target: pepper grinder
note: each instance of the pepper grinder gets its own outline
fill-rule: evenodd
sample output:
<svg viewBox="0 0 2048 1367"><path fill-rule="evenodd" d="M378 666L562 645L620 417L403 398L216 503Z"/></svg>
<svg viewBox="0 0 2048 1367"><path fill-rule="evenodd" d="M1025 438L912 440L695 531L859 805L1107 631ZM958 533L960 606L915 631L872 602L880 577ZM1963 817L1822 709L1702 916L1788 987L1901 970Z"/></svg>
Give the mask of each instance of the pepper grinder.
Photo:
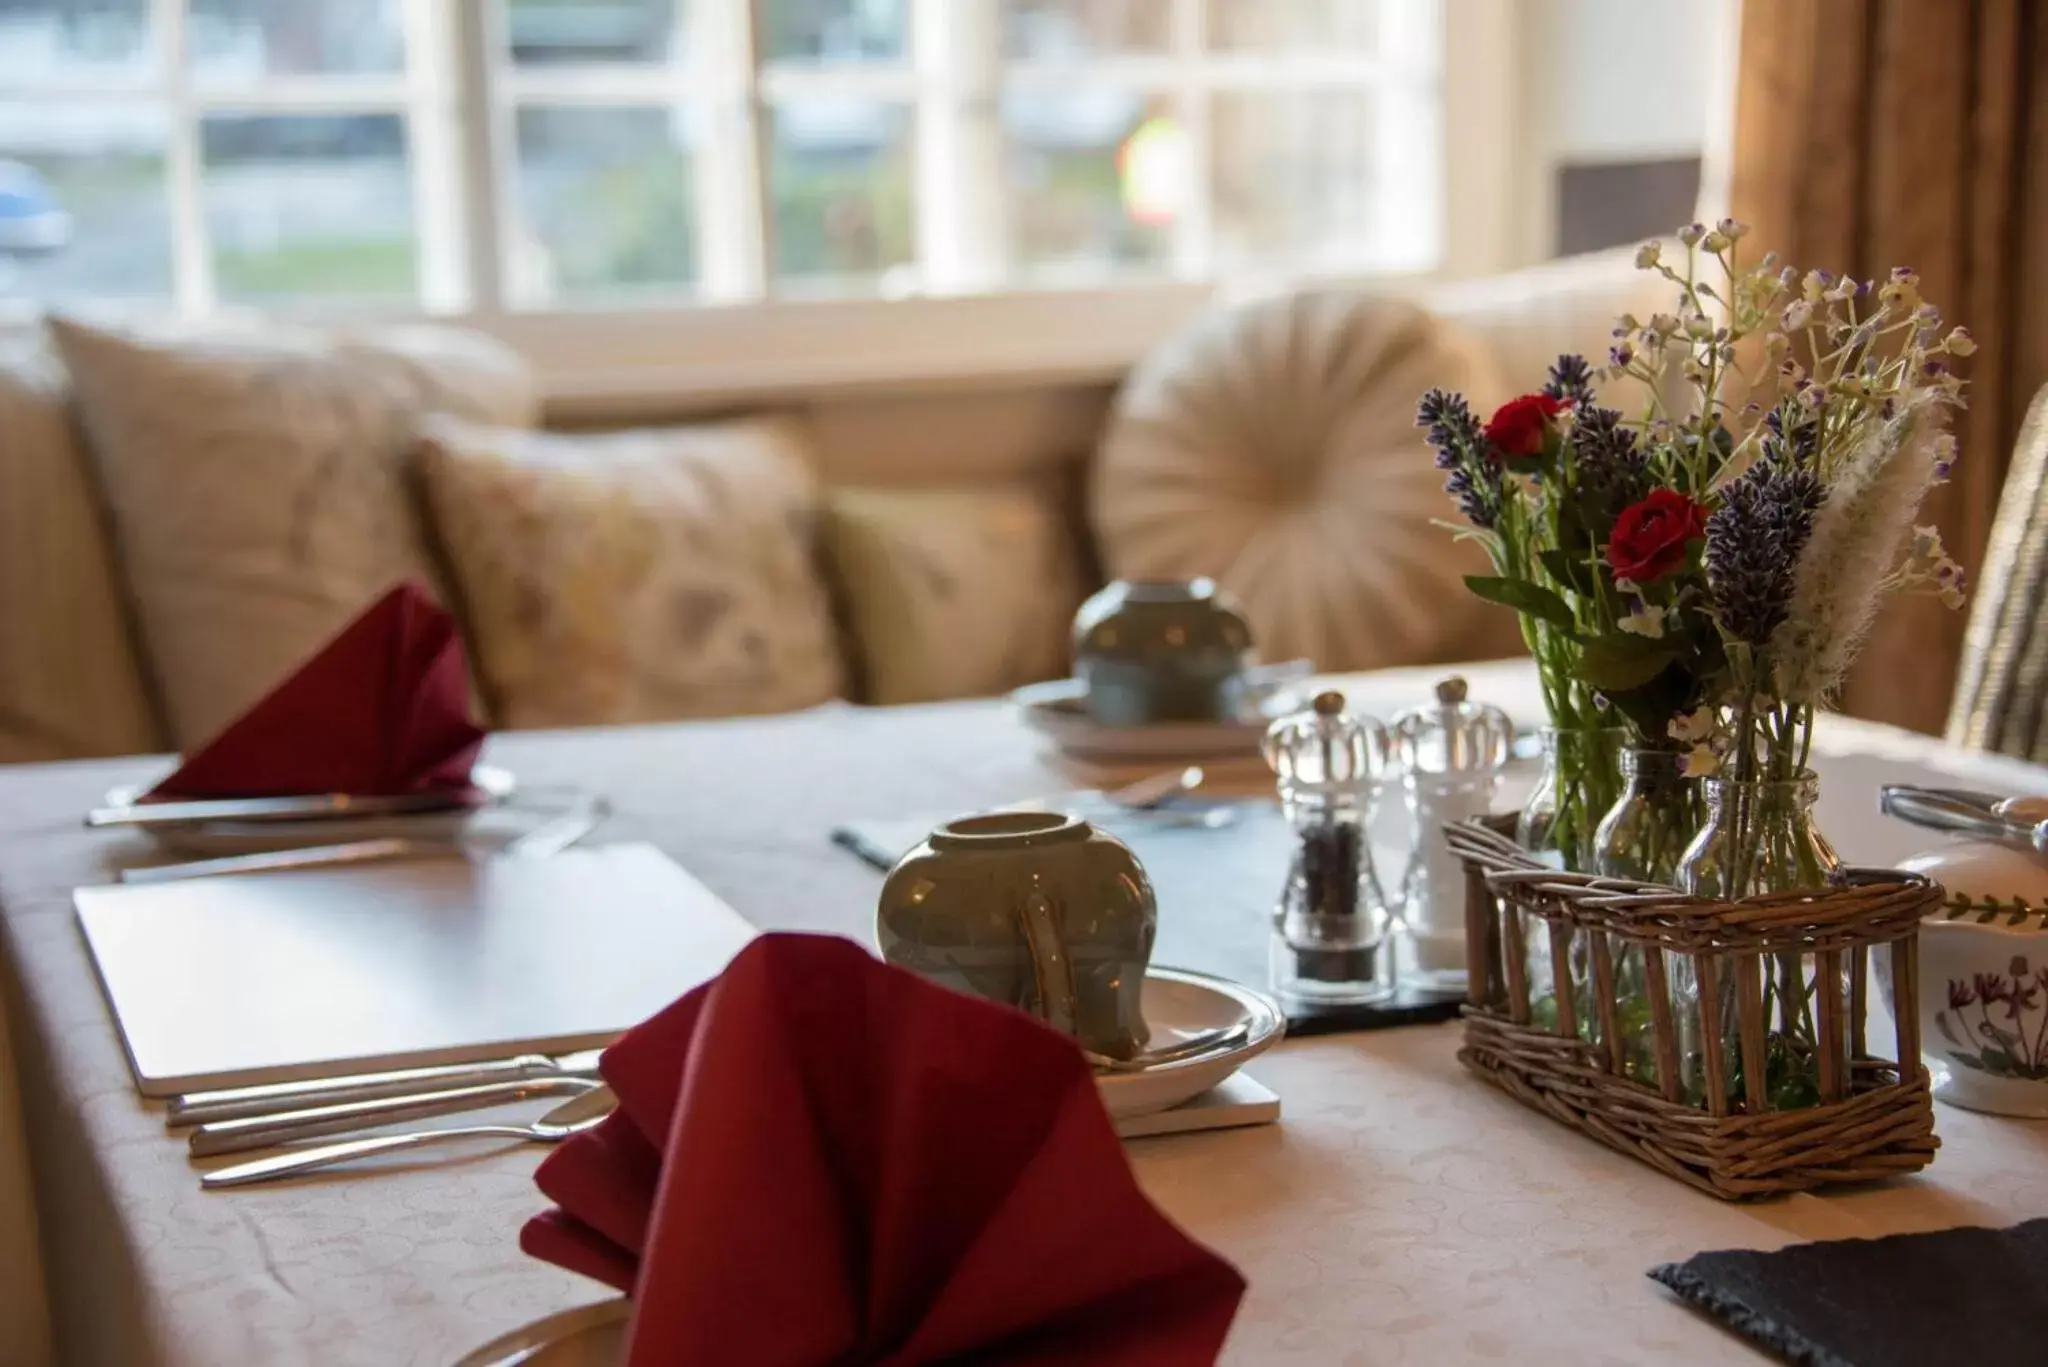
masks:
<svg viewBox="0 0 2048 1367"><path fill-rule="evenodd" d="M1272 984L1283 1000L1322 1004L1368 1004L1386 999L1395 988L1389 938L1392 921L1374 866L1366 828L1392 753L1386 730L1373 718L1347 713L1341 692L1319 693L1310 709L1273 722L1263 742L1263 755L1277 777L1283 811L1298 837L1287 880L1276 907L1271 945Z"/></svg>
<svg viewBox="0 0 2048 1367"><path fill-rule="evenodd" d="M1462 990L1466 983L1464 869L1443 838L1443 826L1488 813L1512 749L1513 723L1501 708L1469 701L1467 681L1454 675L1436 684L1434 705L1419 706L1396 717L1390 727L1401 770L1410 822L1410 850L1402 882L1401 915L1413 943L1419 984L1436 990Z"/></svg>

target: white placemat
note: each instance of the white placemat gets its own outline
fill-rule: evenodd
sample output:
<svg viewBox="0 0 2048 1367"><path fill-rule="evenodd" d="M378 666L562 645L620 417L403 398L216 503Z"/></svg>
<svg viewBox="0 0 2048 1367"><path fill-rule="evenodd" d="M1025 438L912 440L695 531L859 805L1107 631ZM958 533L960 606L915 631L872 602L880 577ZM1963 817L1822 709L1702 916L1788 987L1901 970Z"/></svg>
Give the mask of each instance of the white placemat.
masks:
<svg viewBox="0 0 2048 1367"><path fill-rule="evenodd" d="M73 895L77 914L139 1088L145 1095L601 1046L719 971L754 934L752 926L653 846L633 844L567 851L547 858L438 857L378 864L196 879L153 885L81 888Z"/></svg>

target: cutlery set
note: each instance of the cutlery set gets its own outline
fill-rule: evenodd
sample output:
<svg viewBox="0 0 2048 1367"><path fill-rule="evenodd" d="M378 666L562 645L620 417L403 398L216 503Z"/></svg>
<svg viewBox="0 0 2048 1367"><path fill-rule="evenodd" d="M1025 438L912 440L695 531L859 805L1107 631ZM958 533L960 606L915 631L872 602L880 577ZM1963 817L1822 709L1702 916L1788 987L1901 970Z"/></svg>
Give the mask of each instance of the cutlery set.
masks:
<svg viewBox="0 0 2048 1367"><path fill-rule="evenodd" d="M456 1065L191 1093L171 1099L166 1112L167 1127L184 1131L193 1157L211 1157L275 1148L275 1154L202 1173L201 1186L210 1189L248 1185L381 1154L464 1138L514 1138L550 1144L593 1125L611 1110L615 1100L596 1074L597 1050L560 1056L528 1055L477 1065ZM387 1127L538 1099L557 1099L555 1107L527 1124L495 1123L365 1135ZM308 1147L306 1142L340 1135L365 1137Z"/></svg>
<svg viewBox="0 0 2048 1367"><path fill-rule="evenodd" d="M275 1149L269 1156L207 1171L200 1176L204 1189L249 1185L385 1153L462 1139L497 1137L552 1144L590 1127L610 1112L616 1102L597 1074L598 1050L554 1057L531 1053L488 1062L426 1067L193 1092L170 1098L164 1115L168 1129L184 1132L195 1159ZM446 816L479 806L476 792L357 796L339 793L194 801L141 802L119 791L84 818L88 828L171 832L223 823L291 830L340 829L361 819ZM427 838L399 835L277 848L122 871L123 884L148 884L216 876L351 865L459 851L465 844L458 833ZM563 808L499 847L499 855L530 859L558 854L581 840L611 813L605 798L578 790ZM374 1133L418 1121L543 1099L556 1101L554 1107L532 1122L483 1124ZM483 786L483 803L501 801L510 791L511 779L494 778ZM350 1135L362 1137L314 1145L311 1141Z"/></svg>

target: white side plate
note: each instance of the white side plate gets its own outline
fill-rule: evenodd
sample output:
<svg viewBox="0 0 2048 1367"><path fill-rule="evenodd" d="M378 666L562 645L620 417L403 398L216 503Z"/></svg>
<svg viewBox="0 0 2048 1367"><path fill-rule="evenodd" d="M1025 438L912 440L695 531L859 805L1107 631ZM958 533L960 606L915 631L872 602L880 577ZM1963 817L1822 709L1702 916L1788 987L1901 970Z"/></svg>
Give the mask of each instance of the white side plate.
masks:
<svg viewBox="0 0 2048 1367"><path fill-rule="evenodd" d="M1120 1121L1151 1114L1178 1105L1216 1086L1282 1038L1286 1022L1277 1004L1263 994L1227 980L1186 970L1154 967L1147 972L1142 1001L1154 1048L1164 1049L1193 1036L1246 1023L1249 1035L1236 1043L1153 1068L1097 1076L1098 1087L1111 1117Z"/></svg>

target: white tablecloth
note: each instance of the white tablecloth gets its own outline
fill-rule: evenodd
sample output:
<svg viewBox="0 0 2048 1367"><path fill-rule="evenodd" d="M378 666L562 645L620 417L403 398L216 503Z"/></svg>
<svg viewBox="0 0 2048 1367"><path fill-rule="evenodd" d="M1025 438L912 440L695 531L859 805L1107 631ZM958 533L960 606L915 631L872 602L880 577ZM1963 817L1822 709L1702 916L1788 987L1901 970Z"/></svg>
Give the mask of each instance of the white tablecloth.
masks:
<svg viewBox="0 0 2048 1367"><path fill-rule="evenodd" d="M2048 1126L1938 1110L1941 1155L1922 1177L1870 1189L1736 1207L1713 1201L1523 1109L1455 1064L1455 1025L1290 1041L1251 1070L1283 1096L1284 1122L1262 1129L1142 1141L1131 1146L1139 1179L1170 1214L1242 1267L1252 1284L1226 1354L1236 1364L1431 1364L1484 1360L1606 1363L1754 1361L1742 1344L1681 1307L1643 1274L1652 1265L1713 1247L1771 1247L1793 1240L2048 1216ZM543 1204L529 1182L538 1151L509 1149L457 1161L216 1194L201 1193L183 1150L133 1091L69 910L69 891L143 852L135 838L83 832L77 816L111 785L144 776L147 764L120 762L0 771L0 957L19 999L18 1059L57 1335L66 1361L97 1364L444 1364L519 1323L602 1295L599 1287L519 1255L516 1228ZM621 813L603 835L657 841L759 925L865 934L880 877L825 840L831 825L848 819L976 808L1027 797L1054 782L1033 741L991 703L872 712L840 707L786 719L495 739L489 755L533 783L589 782L603 788ZM1903 853L1917 837L1874 816L1875 784L1937 771L1980 786L2048 791L2048 774L2017 763L1949 754L1930 741L1845 723L1826 731L1822 821L1850 860L1872 862ZM1384 713L1425 697L1430 671L1369 677L1350 684L1356 701ZM1527 686L1516 674L1471 670L1475 695L1528 705Z"/></svg>

